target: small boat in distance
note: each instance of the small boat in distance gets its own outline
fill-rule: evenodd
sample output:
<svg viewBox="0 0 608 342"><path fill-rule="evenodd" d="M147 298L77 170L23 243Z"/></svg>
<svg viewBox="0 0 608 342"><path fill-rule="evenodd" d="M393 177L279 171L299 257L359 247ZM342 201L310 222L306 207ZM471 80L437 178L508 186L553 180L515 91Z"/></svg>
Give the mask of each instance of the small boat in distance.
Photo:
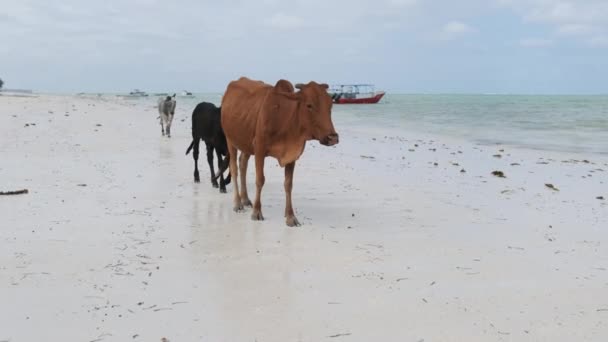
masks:
<svg viewBox="0 0 608 342"><path fill-rule="evenodd" d="M186 91L188 90L183 90L181 94L179 95L182 96L193 96L192 92Z"/></svg>
<svg viewBox="0 0 608 342"><path fill-rule="evenodd" d="M370 84L339 84L331 87L328 91L334 103L339 104L374 104L379 102L386 93L383 91L376 91L374 85Z"/></svg>
<svg viewBox="0 0 608 342"><path fill-rule="evenodd" d="M129 93L128 96L131 97L145 97L149 95L145 92L138 89L135 89Z"/></svg>

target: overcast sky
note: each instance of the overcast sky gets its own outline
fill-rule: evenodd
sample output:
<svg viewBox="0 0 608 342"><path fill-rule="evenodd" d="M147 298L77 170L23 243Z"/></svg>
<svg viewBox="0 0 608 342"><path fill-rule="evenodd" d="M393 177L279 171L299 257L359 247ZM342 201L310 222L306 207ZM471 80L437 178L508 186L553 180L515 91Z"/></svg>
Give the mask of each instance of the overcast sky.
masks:
<svg viewBox="0 0 608 342"><path fill-rule="evenodd" d="M242 75L271 82L283 77L295 82L314 80L330 83L369 82L393 92L418 93L608 93L608 0L262 0L256 1L220 0L0 0L0 75L6 87L58 92L101 91L127 91L137 87L149 91L223 91L229 81Z"/></svg>

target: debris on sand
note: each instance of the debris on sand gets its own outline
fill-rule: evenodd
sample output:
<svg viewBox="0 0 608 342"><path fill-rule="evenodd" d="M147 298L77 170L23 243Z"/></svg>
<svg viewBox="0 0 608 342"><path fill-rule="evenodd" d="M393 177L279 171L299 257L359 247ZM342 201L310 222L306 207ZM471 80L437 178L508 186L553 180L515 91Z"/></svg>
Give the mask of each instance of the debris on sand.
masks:
<svg viewBox="0 0 608 342"><path fill-rule="evenodd" d="M372 159L372 160L376 158L372 156L363 155L359 156L364 159Z"/></svg>
<svg viewBox="0 0 608 342"><path fill-rule="evenodd" d="M500 154L496 154L494 155L493 156L493 157L498 158L502 158L502 155Z"/></svg>
<svg viewBox="0 0 608 342"><path fill-rule="evenodd" d="M516 163L512 163L509 165L514 166L519 166L522 164Z"/></svg>
<svg viewBox="0 0 608 342"><path fill-rule="evenodd" d="M500 178L506 178L505 174L503 173L505 172L499 171L493 171L492 174L493 175Z"/></svg>
<svg viewBox="0 0 608 342"><path fill-rule="evenodd" d="M596 199L600 200L604 200L604 197L602 196L597 196Z"/></svg>
<svg viewBox="0 0 608 342"><path fill-rule="evenodd" d="M12 195L27 194L29 193L28 189L21 189L23 190L9 191L5 191L7 192L0 191L0 195Z"/></svg>
<svg viewBox="0 0 608 342"><path fill-rule="evenodd" d="M337 334L328 336L328 338L334 338L338 337L347 336L351 335L351 333L341 333Z"/></svg>
<svg viewBox="0 0 608 342"><path fill-rule="evenodd" d="M466 173L466 170L465 169L461 169L460 172L461 173Z"/></svg>
<svg viewBox="0 0 608 342"><path fill-rule="evenodd" d="M554 185L550 183L546 183L545 186L550 189L555 191L559 191L559 189L554 186Z"/></svg>

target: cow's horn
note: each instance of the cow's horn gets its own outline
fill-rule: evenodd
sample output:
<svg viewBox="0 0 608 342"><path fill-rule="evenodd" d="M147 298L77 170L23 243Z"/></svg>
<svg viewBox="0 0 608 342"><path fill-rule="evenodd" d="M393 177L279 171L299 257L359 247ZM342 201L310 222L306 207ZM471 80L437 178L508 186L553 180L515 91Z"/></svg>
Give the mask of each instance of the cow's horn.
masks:
<svg viewBox="0 0 608 342"><path fill-rule="evenodd" d="M227 156L222 163L217 172L214 176L214 180L217 180L229 166L229 156Z"/></svg>
<svg viewBox="0 0 608 342"><path fill-rule="evenodd" d="M295 86L296 89L300 89L301 90L304 86L305 85L301 83L297 83Z"/></svg>

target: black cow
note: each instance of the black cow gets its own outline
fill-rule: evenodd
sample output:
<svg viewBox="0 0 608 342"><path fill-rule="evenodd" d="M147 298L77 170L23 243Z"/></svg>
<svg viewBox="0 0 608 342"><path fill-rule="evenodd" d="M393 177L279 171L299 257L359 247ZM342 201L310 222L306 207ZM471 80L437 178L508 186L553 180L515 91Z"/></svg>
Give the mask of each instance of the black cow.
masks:
<svg viewBox="0 0 608 342"><path fill-rule="evenodd" d="M197 105L192 114L192 134L193 140L186 152L186 156L194 148L193 156L195 164L194 181L198 183L200 180L198 167L199 145L201 139L205 142L207 151L207 158L211 173L211 182L214 187L218 187L217 177L220 178L219 188L221 193L226 193L226 185L230 183L231 177L230 172L225 180L222 171L226 170L229 160L226 139L221 124L221 109L211 103L203 102ZM219 175L215 175L213 163L213 151L215 150L218 160ZM222 156L226 157L223 161Z"/></svg>

